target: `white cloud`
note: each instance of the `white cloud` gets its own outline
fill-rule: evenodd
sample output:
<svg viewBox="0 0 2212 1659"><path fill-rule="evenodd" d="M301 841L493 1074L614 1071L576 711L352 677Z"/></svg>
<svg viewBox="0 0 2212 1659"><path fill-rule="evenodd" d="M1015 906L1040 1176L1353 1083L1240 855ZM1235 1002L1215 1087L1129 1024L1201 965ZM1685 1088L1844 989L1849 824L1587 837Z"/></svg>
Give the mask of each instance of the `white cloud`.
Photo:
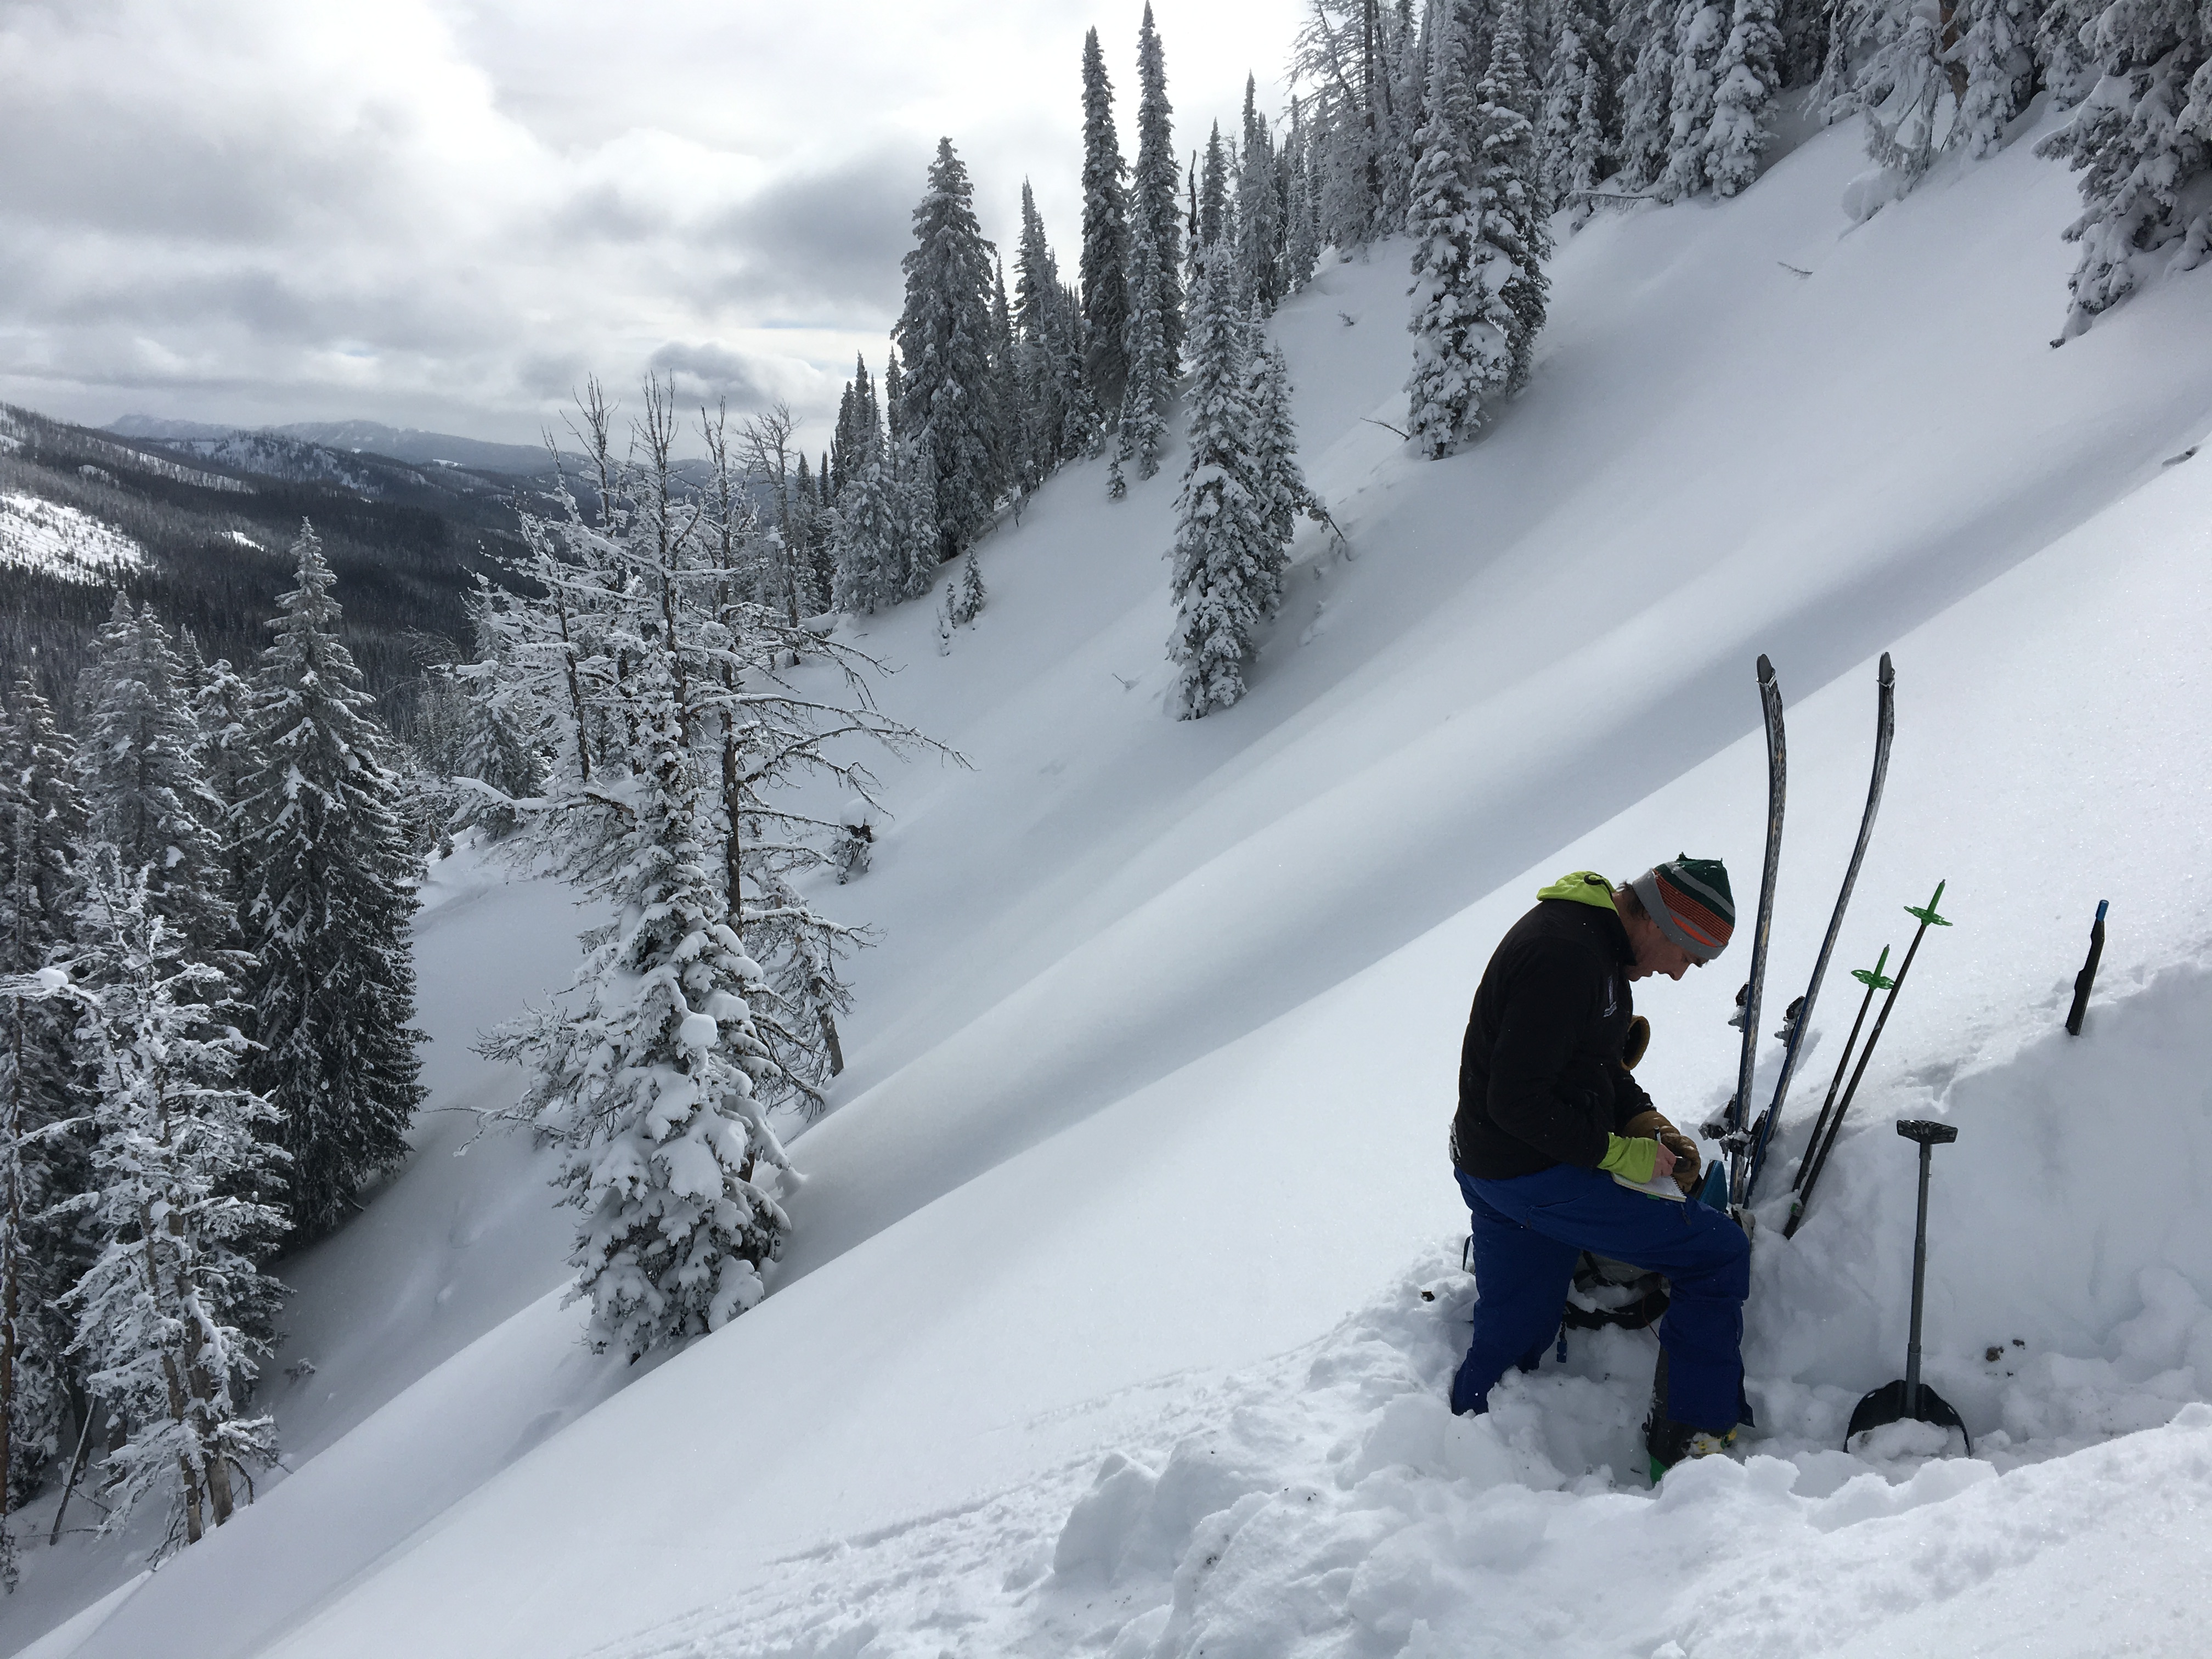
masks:
<svg viewBox="0 0 2212 1659"><path fill-rule="evenodd" d="M1073 269L1079 200L1078 64L1084 27L1097 23L1115 74L1125 152L1133 150L1135 2L1087 10L1060 0L994 9L927 2L770 8L756 0L11 0L0 9L0 396L81 420L132 410L246 422L365 416L515 439L532 436L586 372L623 384L658 361L718 396L784 398L820 422L858 349L877 362L896 306L908 213L938 135L949 135L970 166L987 229L1010 249L1022 176L1031 177L1066 269ZM1298 0L1206 5L1158 5L1183 147L1236 113L1248 65L1273 106Z"/></svg>

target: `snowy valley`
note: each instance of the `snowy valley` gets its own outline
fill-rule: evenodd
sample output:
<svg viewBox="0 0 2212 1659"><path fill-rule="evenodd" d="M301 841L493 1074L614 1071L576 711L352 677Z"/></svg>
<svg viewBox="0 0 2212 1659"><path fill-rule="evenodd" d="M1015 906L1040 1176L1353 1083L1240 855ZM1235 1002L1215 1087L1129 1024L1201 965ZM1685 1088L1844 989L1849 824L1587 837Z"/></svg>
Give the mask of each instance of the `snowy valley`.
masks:
<svg viewBox="0 0 2212 1659"><path fill-rule="evenodd" d="M549 1152L477 1115L512 1105L520 1074L475 1052L481 1034L562 990L597 912L468 838L432 862L415 932L427 1087L409 1160L348 1225L285 1261L284 1343L262 1370L285 1456L232 1522L147 1571L160 1525L46 1547L52 1493L24 1510L22 1586L0 1609L0 1649L31 1658L894 1659L894 1656L1623 1656L2194 1654L2212 1547L2212 778L2203 726L2212 697L2212 307L2202 270L2157 282L2061 346L2075 184L2033 149L2063 117L2037 103L1993 157L1942 160L1916 190L1859 221L1869 166L1856 129L1801 130L1741 196L1601 214L1559 244L1530 383L1475 443L1431 462L1405 443L1408 244L1328 260L1267 324L1287 362L1304 468L1334 523L1305 522L1239 702L1177 721L1166 571L1182 452L1110 500L1105 458L1069 464L975 545L989 605L943 644L930 604L841 620L836 637L884 663L878 705L957 755L884 761L872 869L817 898L871 926L830 1114L788 1139L792 1238L758 1307L637 1365L585 1347ZM1726 860L1747 906L1759 860L1766 786L1752 663L1768 654L1789 700L1790 781L1768 1001L1777 1012L1808 973L1857 822L1880 653L1896 661L1899 730L1883 812L1778 1139L1794 1166L1855 1005L1841 973L1899 946L1939 879L1954 927L1929 941L1802 1233L1783 1238L1773 1182L1761 1201L1745 1350L1756 1430L1651 1489L1637 1440L1656 1344L1650 1331L1580 1333L1474 1419L1446 1404L1473 1295L1445 1140L1468 1001L1496 939L1562 871L1628 874L1680 849ZM1903 1359L1915 1194L1900 1116L1958 1126L1936 1162L1929 1249L1928 1374L1966 1419L1973 1457L1842 1450L1850 1407ZM1711 1116L1733 1088L1736 961L1638 993L1656 1031L1638 1078L1686 1127ZM2112 933L2084 1035L2060 1027L2099 899Z"/></svg>

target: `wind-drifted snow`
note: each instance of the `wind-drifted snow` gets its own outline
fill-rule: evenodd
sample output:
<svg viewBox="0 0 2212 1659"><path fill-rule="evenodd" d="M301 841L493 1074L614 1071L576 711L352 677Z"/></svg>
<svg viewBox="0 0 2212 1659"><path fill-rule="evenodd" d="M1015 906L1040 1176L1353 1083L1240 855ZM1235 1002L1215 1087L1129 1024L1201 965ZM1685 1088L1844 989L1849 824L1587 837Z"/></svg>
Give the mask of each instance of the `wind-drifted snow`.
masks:
<svg viewBox="0 0 2212 1659"><path fill-rule="evenodd" d="M2201 275L2146 292L2057 352L2072 185L2020 141L1854 225L1838 204L1863 160L1842 131L1815 136L1737 200L1599 220L1559 251L1549 327L1530 389L1462 456L1421 464L1379 425L1403 413L1405 248L1329 268L1279 315L1307 470L1351 544L1308 527L1243 702L1195 724L1167 719L1165 567L1177 459L1111 504L1098 465L1071 468L979 551L993 601L947 658L921 603L852 629L896 669L882 703L969 759L893 773L869 871L836 895L884 938L864 957L838 1111L793 1143L797 1233L760 1306L653 1368L594 1360L559 1302L568 1235L526 1145L467 1139L464 1119L426 1119L422 1157L298 1269L286 1352L318 1366L275 1403L299 1468L225 1529L36 1651L41 1659L838 1656L1564 1653L1672 1659L1791 1654L2191 1652L2208 1561L2212 969L2201 721L2212 653L2212 471L2165 463L2212 428L2212 317ZM1775 1156L1792 1167L1854 1007L1844 970L1908 938L1905 906L1951 884L1803 1231L1760 1230L1747 1353L1760 1426L1735 1462L1684 1469L1655 1498L1634 1462L1650 1337L1583 1337L1468 1424L1440 1403L1467 1304L1443 1140L1465 1007L1489 951L1541 880L1575 866L1626 873L1679 850L1726 858L1751 900L1765 802L1750 662L1771 652L1790 700L1790 791L1770 1005L1802 984L1856 824L1881 649L1898 663L1899 732L1886 805ZM465 858L445 865L420 937L436 1104L500 1104L515 1085L467 1056L467 1035L556 984L578 919L542 886L498 887ZM1929 1376L1966 1416L1976 1460L1850 1459L1837 1443L1852 1400L1902 1369L1915 1152L1890 1126L1909 1114L1960 1126L1935 1164L1928 1323ZM1639 1077L1680 1123L1701 1123L1733 1079L1735 963L1640 995L1656 1032ZM26 1554L25 1633L118 1583L128 1561L86 1571L76 1547ZM2112 939L2085 1036L2058 1030L2096 900L2112 899Z"/></svg>
<svg viewBox="0 0 2212 1659"><path fill-rule="evenodd" d="M134 539L80 509L24 492L0 493L0 564L37 571L65 580L84 584L104 583L145 564L146 552Z"/></svg>

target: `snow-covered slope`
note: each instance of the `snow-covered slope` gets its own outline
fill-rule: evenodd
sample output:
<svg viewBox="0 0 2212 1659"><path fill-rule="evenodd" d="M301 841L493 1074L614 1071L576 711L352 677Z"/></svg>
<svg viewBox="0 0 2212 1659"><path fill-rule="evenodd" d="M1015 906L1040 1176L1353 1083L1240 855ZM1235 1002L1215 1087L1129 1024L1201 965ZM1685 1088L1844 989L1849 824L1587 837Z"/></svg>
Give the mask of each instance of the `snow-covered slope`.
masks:
<svg viewBox="0 0 2212 1659"><path fill-rule="evenodd" d="M37 571L70 582L105 585L145 563L145 550L137 541L80 509L22 491L0 492L0 566Z"/></svg>
<svg viewBox="0 0 2212 1659"><path fill-rule="evenodd" d="M2071 191L2027 142L1852 227L1838 204L1861 163L1850 133L1816 137L1737 201L1599 222L1562 249L1536 382L1480 446L1440 465L1410 460L1393 436L1406 352L1400 252L1332 269L1280 315L1309 466L1351 546L1313 530L1245 703L1193 726L1162 715L1170 471L1109 504L1095 467L1063 476L981 551L991 605L942 658L921 605L873 623L860 641L897 667L883 700L972 763L899 772L874 871L850 895L886 940L864 963L842 1108L796 1145L795 1248L763 1306L629 1384L574 1348L578 1316L558 1309L559 1230L514 1199L527 1157L478 1146L411 1210L404 1175L299 1304L338 1342L349 1291L389 1297L395 1322L301 1387L356 1379L352 1403L285 1421L313 1460L222 1532L35 1651L108 1655L1332 1654L2184 1651L2160 1595L2203 1580L2212 1384L2212 1240L2196 1187L2211 1164L2203 709L2212 473L2165 465L2212 427L2212 317L2200 278L2149 292L2057 352ZM1811 1219L1796 1241L1761 1234L1747 1357L1762 1427L1746 1466L1689 1471L1654 1502L1632 1471L1649 1335L1581 1340L1478 1423L1450 1420L1439 1399L1468 1292L1449 1265L1462 1220L1443 1154L1461 1020L1487 950L1544 876L1583 865L1624 873L1680 849L1727 858L1748 901L1763 812L1750 660L1769 651L1790 694L1792 777L1773 993L1807 973L1863 791L1875 653L1897 658L1900 729L1885 812L1839 965L1869 963L1941 877L1956 927L1926 945ZM1966 1413L1984 1463L1860 1462L1833 1449L1851 1401L1900 1364L1912 1152L1887 1126L1908 1110L1960 1123L1939 1160L1929 1321L1931 1376ZM545 980L549 916L526 890L431 915L424 973L477 988L483 1019ZM1658 1035L1640 1076L1688 1124L1727 1092L1734 967L1646 996ZM2081 1040L2052 1035L2096 898L2116 901L2100 1006ZM1781 1152L1792 1159L1849 1012L1832 981ZM441 1320L435 1296L477 1254L502 1264ZM2140 1595L2092 1605L2085 1589L2124 1561Z"/></svg>

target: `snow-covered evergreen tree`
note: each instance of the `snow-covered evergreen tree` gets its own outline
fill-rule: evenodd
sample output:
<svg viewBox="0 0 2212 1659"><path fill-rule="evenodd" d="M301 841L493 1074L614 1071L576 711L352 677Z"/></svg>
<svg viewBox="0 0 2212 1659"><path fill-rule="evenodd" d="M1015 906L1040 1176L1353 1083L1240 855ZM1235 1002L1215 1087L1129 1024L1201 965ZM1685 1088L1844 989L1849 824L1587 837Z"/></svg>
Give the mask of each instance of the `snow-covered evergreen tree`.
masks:
<svg viewBox="0 0 2212 1659"><path fill-rule="evenodd" d="M1013 330L1011 300L1002 263L994 261L991 313L992 335L990 350L993 372L993 404L999 418L994 434L995 473L1002 486L1028 487L1024 467L1028 434L1032 423L1027 404L1028 384L1023 372Z"/></svg>
<svg viewBox="0 0 2212 1659"><path fill-rule="evenodd" d="M715 1328L757 1304L764 1290L760 1270L780 1252L790 1224L776 1197L787 1162L753 1094L771 1065L749 1004L765 991L759 969L744 951L700 832L706 813L687 727L693 719L682 661L663 634L641 630L626 687L627 707L639 721L620 832L592 890L615 907L616 922L599 938L580 975L575 1013L544 1018L493 1051L532 1062L534 1074L520 1111L566 1152L560 1178L567 1200L584 1212L574 1253L575 1296L592 1301L591 1341L635 1358L672 1340Z"/></svg>
<svg viewBox="0 0 2212 1659"><path fill-rule="evenodd" d="M1314 501L1298 460L1287 366L1280 349L1269 340L1256 310L1250 319L1247 345L1245 401L1249 412L1251 447L1250 472L1266 555L1276 574L1267 608L1272 611L1280 599L1280 577L1299 522Z"/></svg>
<svg viewBox="0 0 2212 1659"><path fill-rule="evenodd" d="M1831 106L1832 115L1865 114L1868 153L1876 162L1910 180L1917 179L1954 141L1959 110L1954 64L1945 61L1958 42L1945 39L1948 27L1933 0L1865 0L1838 11L1838 26L1851 62L1848 77Z"/></svg>
<svg viewBox="0 0 2212 1659"><path fill-rule="evenodd" d="M459 680L466 691L454 762L456 772L514 799L536 797L544 787L546 774L538 711L510 665L520 642L519 631L509 625L509 597L481 579L469 602L476 659L459 671ZM516 810L477 792L465 792L458 823L477 825L492 840L504 839L520 825Z"/></svg>
<svg viewBox="0 0 2212 1659"><path fill-rule="evenodd" d="M97 1260L69 1293L90 1393L129 1428L105 1462L106 1529L118 1526L149 1491L170 1490L187 1544L228 1521L240 1500L239 1477L276 1459L274 1420L248 1416L244 1390L254 1379L258 1345L240 1328L282 1294L252 1258L254 1249L282 1227L278 1213L244 1195L277 1186L282 1154L269 1141L276 1110L237 1080L249 1043L219 1016L232 994L218 969L191 958L189 944L164 920L147 870L125 877L112 846L94 844L78 926L83 963L98 981L79 1032L91 1065L95 1106L94 1190L80 1200L102 1245Z"/></svg>
<svg viewBox="0 0 2212 1659"><path fill-rule="evenodd" d="M1230 196L1230 155L1217 123L1211 131L1200 166L1197 199L1197 233L1192 242L1191 257L1194 276L1203 250L1223 246L1233 228L1233 209Z"/></svg>
<svg viewBox="0 0 2212 1659"><path fill-rule="evenodd" d="M1546 200L1581 223L1591 210L1586 198L1603 177L1610 159L1607 124L1613 113L1611 57L1596 0L1561 0L1558 18L1558 33L1545 82L1540 139L1541 184Z"/></svg>
<svg viewBox="0 0 2212 1659"><path fill-rule="evenodd" d="M1966 82L1959 118L1959 143L1971 158L1982 159L1996 153L2010 125L2024 112L2036 89L2037 79L2033 48L2038 9L2027 0L1972 0L1969 18L1960 48L1960 66Z"/></svg>
<svg viewBox="0 0 2212 1659"><path fill-rule="evenodd" d="M914 213L915 246L903 258L905 306L894 331L903 371L898 398L898 434L927 456L937 561L951 560L989 525L1002 483L992 316L993 251L980 233L969 175L948 140L940 141L923 199Z"/></svg>
<svg viewBox="0 0 2212 1659"><path fill-rule="evenodd" d="M1830 119L1864 114L1869 155L1910 185L1946 151L1960 150L1974 158L1993 154L2035 89L2034 16L2027 0L1960 0L1954 6L1933 0L1851 0L1836 11L1829 62L1821 88ZM2072 74L2054 65L2054 82L2065 82ZM2056 4L2045 12L2046 22L2066 8Z"/></svg>
<svg viewBox="0 0 2212 1659"><path fill-rule="evenodd" d="M1291 170L1286 191L1284 267L1287 292L1296 292L1310 281L1317 265L1320 246L1317 216L1311 181L1311 148L1305 133L1297 100L1291 100L1291 135L1287 148Z"/></svg>
<svg viewBox="0 0 2212 1659"><path fill-rule="evenodd" d="M1196 719L1240 699L1254 631L1280 599L1280 562L1270 543L1263 504L1255 494L1253 413L1247 401L1245 350L1249 325L1237 309L1235 273L1229 249L1211 244L1204 248L1191 292L1190 374L1187 390L1189 457L1177 501L1170 586L1177 613L1168 657L1181 671L1173 703L1179 719Z"/></svg>
<svg viewBox="0 0 2212 1659"><path fill-rule="evenodd" d="M1426 77L1420 42L1409 0L1312 0L1294 46L1291 77L1304 94L1303 112L1310 127L1309 184L1315 194L1322 240L1347 251L1399 228L1409 210L1416 137L1427 118L1419 90Z"/></svg>
<svg viewBox="0 0 2212 1659"><path fill-rule="evenodd" d="M1131 303L1127 356L1129 373L1117 441L1116 477L1121 463L1134 461L1139 478L1151 478L1157 471L1166 441L1166 417L1173 391L1163 306L1164 270L1149 222L1140 219L1136 226L1132 258Z"/></svg>
<svg viewBox="0 0 2212 1659"><path fill-rule="evenodd" d="M842 754L854 738L902 746L915 734L875 714L861 694L843 703L783 680L796 645L787 619L729 579L750 504L710 488L703 512L685 502L676 466L672 394L649 383L634 453L612 483L612 509L590 523L571 509L538 533L574 550L529 605L599 605L598 653L623 665L618 675L582 665L587 720L604 710L626 740L600 751L592 777L556 775L545 801L530 804L536 841L616 915L592 945L570 1006L510 1027L488 1050L530 1063L533 1077L518 1113L567 1150L561 1182L582 1216L574 1256L577 1295L592 1302L592 1341L633 1355L718 1327L757 1302L788 1224L777 1197L786 1159L765 1115L774 1096L811 1116L842 1057L834 1018L849 1005L835 963L857 934L811 909L799 878L833 866L841 825L814 817L793 781L817 772L844 793L867 793L867 775ZM838 512L848 520L892 475L888 447L863 463ZM809 635L809 661L853 676L866 659Z"/></svg>
<svg viewBox="0 0 2212 1659"><path fill-rule="evenodd" d="M1673 149L1674 80L1679 52L1678 23L1680 0L1620 0L1612 28L1618 73L1618 154L1621 167L1616 178L1622 194L1659 193Z"/></svg>
<svg viewBox="0 0 2212 1659"><path fill-rule="evenodd" d="M1760 159L1773 138L1773 100L1781 88L1783 42L1777 21L1777 0L1734 0L1728 34L1715 64L1714 106L1705 148L1704 173L1714 192L1726 198L1738 193L1756 178Z"/></svg>
<svg viewBox="0 0 2212 1659"><path fill-rule="evenodd" d="M2195 269L2212 253L2212 200L2203 183L2212 170L2212 17L2191 0L2111 0L2084 32L2102 75L2069 125L2043 141L2039 153L2064 160L2079 173L2083 211L2063 234L2081 245L2081 258L2069 281L2072 303L2060 338L2073 337L2162 267L2181 271Z"/></svg>
<svg viewBox="0 0 2212 1659"><path fill-rule="evenodd" d="M1081 307L1063 284L1028 181L1024 180L1022 197L1022 234L1016 264L1013 315L1026 406L1024 477L1034 486L1064 459L1088 447L1091 420L1084 385Z"/></svg>
<svg viewBox="0 0 2212 1659"><path fill-rule="evenodd" d="M1480 219L1474 160L1468 139L1476 123L1468 58L1470 44L1453 8L1438 4L1430 13L1431 76L1408 226L1414 244L1410 330L1414 336L1413 366L1407 384L1410 438L1431 459L1447 454L1479 428L1484 398L1504 382L1504 318L1485 280L1488 267L1479 257Z"/></svg>
<svg viewBox="0 0 2212 1659"><path fill-rule="evenodd" d="M905 546L911 528L902 513L903 498L879 451L862 458L842 497L833 532L835 556L834 609L851 615L872 614L902 599Z"/></svg>
<svg viewBox="0 0 2212 1659"><path fill-rule="evenodd" d="M1268 125L1257 108L1255 78L1248 74L1243 116L1243 134L1236 203L1236 252L1237 276L1243 303L1259 306L1263 314L1272 313L1281 295L1279 258L1282 234L1282 218L1273 146Z"/></svg>
<svg viewBox="0 0 2212 1659"><path fill-rule="evenodd" d="M90 1261L81 1231L55 1207L88 1185L87 1139L63 1127L77 1115L72 1089L74 1014L42 991L0 995L0 1578L11 1570L12 1540L4 1517L34 1490L37 1470L55 1452L64 1401L65 1352L74 1334L58 1299ZM71 852L82 838L83 812L71 782L70 758L43 699L27 674L19 679L0 736L0 981L22 983L40 974L64 949L70 934L69 907L76 880Z"/></svg>
<svg viewBox="0 0 2212 1659"><path fill-rule="evenodd" d="M2100 76L2099 57L2096 48L2097 24L2109 0L2053 0L2042 8L2034 27L2034 55L2044 81L2058 108L2071 108L2085 100Z"/></svg>
<svg viewBox="0 0 2212 1659"><path fill-rule="evenodd" d="M1132 181L1133 260L1138 227L1150 233L1159 274L1158 307L1165 349L1166 378L1171 385L1179 376L1185 326L1179 179L1172 133L1172 106L1168 99L1163 48L1147 0L1139 35L1139 147Z"/></svg>
<svg viewBox="0 0 2212 1659"><path fill-rule="evenodd" d="M1128 319L1128 211L1123 181L1127 168L1120 150L1112 113L1112 91L1096 27L1087 31L1082 57L1082 94L1084 113L1084 208L1080 276L1085 344L1085 380L1107 419L1117 418L1127 377L1126 343Z"/></svg>
<svg viewBox="0 0 2212 1659"><path fill-rule="evenodd" d="M1665 170L1658 178L1655 190L1662 200L1671 201L1698 192L1705 187L1720 77L1720 59L1730 35L1730 9L1724 0L1682 0L1675 27L1676 52L1670 78L1671 97Z"/></svg>
<svg viewBox="0 0 2212 1659"><path fill-rule="evenodd" d="M109 623L100 630L87 678L93 691L78 750L79 790L88 809L89 838L114 846L125 870L151 869L151 902L203 957L234 950L237 943L235 906L222 840L224 807L211 789L201 763L202 734L184 685L183 667L166 631L150 612L118 594Z"/></svg>
<svg viewBox="0 0 2212 1659"><path fill-rule="evenodd" d="M193 700L192 710L198 733L198 760L208 788L219 807L217 842L225 868L225 892L235 911L250 887L247 849L237 831L239 810L261 764L252 736L252 686L226 658L207 665Z"/></svg>
<svg viewBox="0 0 2212 1659"><path fill-rule="evenodd" d="M1504 333L1506 364L1501 392L1509 397L1525 386L1545 318L1548 281L1541 264L1551 251L1547 210L1540 189L1534 124L1539 98L1522 51L1526 33L1522 0L1502 0L1498 8L1488 64L1476 90L1476 208L1479 216L1477 260L1485 292Z"/></svg>
<svg viewBox="0 0 2212 1659"><path fill-rule="evenodd" d="M830 504L835 505L858 470L861 457L873 453L882 440L882 425L873 386L863 356L856 355L855 373L844 389L832 442Z"/></svg>
<svg viewBox="0 0 2212 1659"><path fill-rule="evenodd" d="M956 624L963 626L972 623L985 608L988 594L973 551L964 559L958 580L949 587Z"/></svg>
<svg viewBox="0 0 2212 1659"><path fill-rule="evenodd" d="M254 880L244 906L247 946L254 959L246 989L261 1049L248 1074L280 1114L280 1142L291 1158L289 1212L294 1226L309 1236L329 1230L350 1213L362 1184L404 1158L406 1127L423 1091L417 1079L410 932L416 874L395 806L400 783L351 655L340 640L332 575L313 528L304 524L293 548L298 586L285 595L255 685L252 736L262 765L238 814Z"/></svg>
<svg viewBox="0 0 2212 1659"><path fill-rule="evenodd" d="M927 429L896 445L894 474L897 487L896 519L902 533L886 569L895 575L896 599L906 600L924 598L930 592L943 556L941 531L944 517L933 482L941 482L942 474L935 456L933 435Z"/></svg>
<svg viewBox="0 0 2212 1659"><path fill-rule="evenodd" d="M802 452L797 456L787 519L800 615L816 616L830 609L831 556L813 474L807 456Z"/></svg>

